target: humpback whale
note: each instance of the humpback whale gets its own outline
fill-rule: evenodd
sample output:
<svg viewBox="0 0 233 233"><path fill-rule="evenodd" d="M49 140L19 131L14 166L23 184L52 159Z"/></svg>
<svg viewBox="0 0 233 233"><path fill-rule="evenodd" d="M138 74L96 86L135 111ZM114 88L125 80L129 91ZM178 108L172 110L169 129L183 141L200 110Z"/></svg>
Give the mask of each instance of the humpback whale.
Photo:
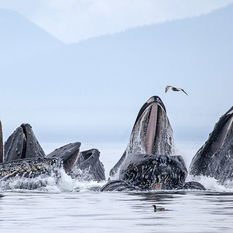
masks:
<svg viewBox="0 0 233 233"><path fill-rule="evenodd" d="M120 159L116 164L110 171L110 176L115 175L119 170L125 160L133 154L142 154L167 155L171 155L174 153L174 149L173 131L166 113L166 109L161 99L157 96L151 96L141 108L138 114L132 130L129 143L125 151Z"/></svg>
<svg viewBox="0 0 233 233"><path fill-rule="evenodd" d="M45 154L34 134L32 130L32 127L28 124L23 124L15 130L10 136L5 143L4 148L4 156L3 161L5 162L9 162L15 160L29 158L37 157L41 157L41 158L45 157Z"/></svg>
<svg viewBox="0 0 233 233"><path fill-rule="evenodd" d="M126 185L127 192L130 186L132 191L134 187L138 188L134 190L144 190L167 189L167 190L174 189L182 189L184 185L187 174L187 170L184 166L183 162L178 160L177 157L170 156L166 155L138 154L134 154L130 160L125 162L120 171L119 179ZM120 191L113 180L113 186L111 182L102 188L102 191L110 191L115 186L115 191ZM120 186L123 184L119 182Z"/></svg>
<svg viewBox="0 0 233 233"><path fill-rule="evenodd" d="M0 181L10 179L8 178L20 177L33 178L37 177L41 175L49 175L57 169L60 168L64 168L65 172L68 173L70 172L76 163L79 154L79 150L81 143L77 142L77 143L68 144L56 150L45 157L39 157L41 156L27 158L15 159L11 161L7 161L0 164Z"/></svg>
<svg viewBox="0 0 233 233"><path fill-rule="evenodd" d="M80 142L76 142L74 143L70 143L66 145L54 150L54 151L47 155L46 154L46 158L61 159L63 162L63 167L67 174L71 171L77 162L78 160L81 143Z"/></svg>
<svg viewBox="0 0 233 233"><path fill-rule="evenodd" d="M182 156L174 155L174 149L173 131L166 113L165 107L161 99L157 96L153 96L143 105L138 114L132 130L129 143L122 157L110 171L110 175L116 175L118 171L118 180L110 181L102 187L101 191L144 190L165 189L205 189L202 185L196 182L190 182L184 183L187 175L187 170Z"/></svg>
<svg viewBox="0 0 233 233"><path fill-rule="evenodd" d="M12 178L19 177L29 178L42 177L50 176L52 173L56 175L59 180L58 169L63 168L68 175L75 179L80 178L81 180L83 173L76 174L77 169L85 172L85 176L83 178L88 178L88 180L93 180L100 181L105 180L104 165L99 161L100 153L97 149L86 150L80 153L81 142L70 143L55 150L46 156L43 150L35 136L31 126L28 124L23 124L15 130L10 136L5 143L4 150L4 155L1 156L0 171L0 181L5 181ZM40 184L23 184L22 188L34 189L39 187L43 184L39 183ZM3 150L3 145L0 139L0 150ZM0 126L0 136L2 135Z"/></svg>
<svg viewBox="0 0 233 233"><path fill-rule="evenodd" d="M196 176L201 175L213 177L223 184L224 182L229 180L233 180L233 107L231 107L219 120L215 125L215 126L207 141L205 143L197 152L191 162L190 167L190 174Z"/></svg>
<svg viewBox="0 0 233 233"><path fill-rule="evenodd" d="M99 160L100 154L100 152L96 149L88 149L90 150L83 151L81 152L76 164L70 173L71 177L73 178L77 178L81 180L85 180L88 181L92 180L97 181L101 181L105 180L105 171L103 163Z"/></svg>

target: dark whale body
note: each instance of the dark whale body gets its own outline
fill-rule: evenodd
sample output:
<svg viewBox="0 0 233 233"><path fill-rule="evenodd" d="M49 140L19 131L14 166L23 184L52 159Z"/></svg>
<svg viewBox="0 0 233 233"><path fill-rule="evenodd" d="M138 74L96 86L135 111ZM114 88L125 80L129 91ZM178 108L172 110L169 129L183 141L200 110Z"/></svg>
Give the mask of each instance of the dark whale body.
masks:
<svg viewBox="0 0 233 233"><path fill-rule="evenodd" d="M9 162L5 162L0 164L0 181L5 180L16 177L34 178L42 175L47 176L56 170L63 167L67 174L69 173L75 164L77 160L79 154L79 150L81 143L78 142L76 143L69 144L58 149L53 152L46 157L35 157L13 160Z"/></svg>
<svg viewBox="0 0 233 233"><path fill-rule="evenodd" d="M59 169L64 168L65 172L69 173L77 162L81 143L79 142L69 144L57 149L53 152L46 156L38 141L33 133L32 128L29 124L23 124L17 128L7 140L4 147L4 152L3 161L0 165L0 181L5 181L9 179L16 178L34 178L39 176L44 177L50 175ZM34 185L29 187L27 185L20 188L38 188L38 185Z"/></svg>
<svg viewBox="0 0 233 233"><path fill-rule="evenodd" d="M187 170L182 156L175 156L173 150L174 146L173 131L167 116L165 107L161 99L157 96L153 96L143 105L138 114L130 137L130 141L124 154L110 172L112 176L118 174L119 181L113 180L108 182L101 190L104 191L124 191L139 190L144 191L144 190L167 189L197 189L204 190L205 188L200 184L196 182L185 182L187 174Z"/></svg>
<svg viewBox="0 0 233 233"><path fill-rule="evenodd" d="M34 134L32 130L32 127L28 124L22 124L21 126L16 129L13 133L7 140L4 146L4 157L3 161L5 162L9 162L15 160L28 158L39 157L45 157L45 154Z"/></svg>
<svg viewBox="0 0 233 233"><path fill-rule="evenodd" d="M77 178L81 180L90 181L90 180L97 181L101 181L105 180L105 171L103 163L101 162L99 158L100 156L100 152L96 149L88 149L90 150L82 151L79 156L76 164L70 173L71 177L76 179Z"/></svg>
<svg viewBox="0 0 233 233"><path fill-rule="evenodd" d="M233 107L231 107L219 120L216 124L213 130L205 144L200 148L192 160L190 167L190 174L196 176L201 175L213 177L223 184L224 182L229 180L233 180Z"/></svg>
<svg viewBox="0 0 233 233"><path fill-rule="evenodd" d="M7 140L4 147L4 154L1 158L2 160L0 164L0 181L4 181L15 178L35 178L39 176L42 177L50 176L52 173L59 178L58 169L63 168L68 175L75 179L80 177L84 174L79 174L79 176L75 173L76 169L83 171L87 174L88 172L88 180L100 181L105 180L104 167L99 158L101 153L96 149L87 150L80 153L80 142L70 143L55 150L46 156L44 152L33 132L32 127L28 124L23 124L17 128ZM41 183L33 185L31 182L29 187L26 183L20 188L25 188L34 189L39 187ZM3 146L0 142L0 149L3 150ZM2 132L0 126L0 133ZM82 178L85 180L86 176Z"/></svg>
<svg viewBox="0 0 233 233"><path fill-rule="evenodd" d="M124 180L133 185L140 188L142 190L151 190L159 188L160 189L167 189L182 188L185 181L187 175L187 171L181 162L171 156L163 155L136 154L134 154L132 159L123 166L122 166L119 177L120 179Z"/></svg>
<svg viewBox="0 0 233 233"><path fill-rule="evenodd" d="M191 181L189 182L185 182L187 175L187 170L183 161L179 156L156 155L142 154L134 154L132 160L125 163L126 166L122 167L119 174L119 180L115 181L115 180L109 182L103 187L102 187L101 191L144 191L161 189L165 190L184 189L195 189L204 190L205 188L200 183Z"/></svg>
<svg viewBox="0 0 233 233"><path fill-rule="evenodd" d="M7 162L0 164L0 181L7 180L7 179L16 177L18 178L22 177L29 178L34 178L41 175L49 175L55 167L56 168L61 168L63 163L61 159L57 159L43 158L37 157L39 158L33 158L16 160L9 162Z"/></svg>
<svg viewBox="0 0 233 233"><path fill-rule="evenodd" d="M63 162L63 166L66 173L69 173L73 168L76 164L80 155L79 153L81 144L80 142L76 142L74 143L70 143L66 145L54 150L54 151L47 155L46 154L46 158L61 159Z"/></svg>

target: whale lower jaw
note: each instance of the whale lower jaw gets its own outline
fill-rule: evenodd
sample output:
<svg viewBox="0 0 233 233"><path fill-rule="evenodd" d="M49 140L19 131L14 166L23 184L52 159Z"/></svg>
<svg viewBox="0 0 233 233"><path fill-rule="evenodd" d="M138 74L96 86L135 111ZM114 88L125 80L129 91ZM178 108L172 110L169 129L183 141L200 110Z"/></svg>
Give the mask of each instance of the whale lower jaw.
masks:
<svg viewBox="0 0 233 233"><path fill-rule="evenodd" d="M8 179L17 177L18 178L33 178L37 177L41 175L49 175L53 171L56 169L62 168L63 164L62 160L58 159L46 158L29 158L31 159L15 160L13 161L0 164L0 181L3 181Z"/></svg>
<svg viewBox="0 0 233 233"><path fill-rule="evenodd" d="M109 191L122 191L126 192L133 191L151 191L149 190L145 190L133 185L123 180L113 180L115 181L110 181L102 187L100 191L104 192ZM192 181L188 182L185 182L183 186L175 189L173 190L206 190L204 186L197 182ZM150 189L153 190L161 190L161 188L159 187L154 188L156 189Z"/></svg>
<svg viewBox="0 0 233 233"><path fill-rule="evenodd" d="M148 154L136 154L132 155L131 159L126 159L125 164L123 164L120 170L119 180L109 181L102 189L102 191L136 191L161 190L184 189L195 189L204 190L205 188L200 184L196 182L185 182L187 174L187 170L183 160L181 156L154 155Z"/></svg>

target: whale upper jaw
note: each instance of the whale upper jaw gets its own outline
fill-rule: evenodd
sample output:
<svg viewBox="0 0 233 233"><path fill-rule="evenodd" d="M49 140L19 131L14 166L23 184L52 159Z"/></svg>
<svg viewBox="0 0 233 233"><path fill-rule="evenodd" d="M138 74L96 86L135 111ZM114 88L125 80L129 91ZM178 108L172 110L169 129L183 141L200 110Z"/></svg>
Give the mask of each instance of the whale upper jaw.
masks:
<svg viewBox="0 0 233 233"><path fill-rule="evenodd" d="M80 142L76 142L74 143L70 143L55 150L46 156L46 158L53 158L60 159L63 163L63 167L67 174L68 173L69 173L76 164L79 156L80 148L81 144Z"/></svg>
<svg viewBox="0 0 233 233"><path fill-rule="evenodd" d="M159 154L165 154L169 155L173 154L173 131L169 121L166 113L166 109L161 99L157 96L153 96L147 100L140 110L134 124L130 139L130 142L127 149L128 154L136 153Z"/></svg>
<svg viewBox="0 0 233 233"><path fill-rule="evenodd" d="M232 167L230 168L233 164L233 107L231 107L219 120L216 124L213 130L208 139L205 143L198 151L194 157L190 165L190 174L195 175L203 175L210 176L215 178L223 183L228 179L232 179Z"/></svg>
<svg viewBox="0 0 233 233"><path fill-rule="evenodd" d="M166 113L166 109L165 106L160 98L161 97L155 96L153 96L149 98L144 104L139 111L139 112L135 121L134 125L135 127L135 125L138 121L139 119L143 114L145 110L149 107L154 104L160 105L160 106Z"/></svg>
<svg viewBox="0 0 233 233"><path fill-rule="evenodd" d="M157 96L153 96L147 100L141 108L138 114L132 130L129 143L123 155L116 165L112 168L110 172L110 176L112 176L117 173L117 172L127 157L128 157L134 154L147 154L162 155L160 154L172 155L174 146L173 135L173 131L166 113L166 109L161 99Z"/></svg>

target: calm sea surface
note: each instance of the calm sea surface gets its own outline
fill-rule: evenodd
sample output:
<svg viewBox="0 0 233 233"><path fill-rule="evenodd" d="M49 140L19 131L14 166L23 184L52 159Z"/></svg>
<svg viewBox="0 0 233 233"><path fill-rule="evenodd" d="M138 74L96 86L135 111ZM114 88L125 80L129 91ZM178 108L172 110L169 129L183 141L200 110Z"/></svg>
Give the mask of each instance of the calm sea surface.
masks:
<svg viewBox="0 0 233 233"><path fill-rule="evenodd" d="M82 192L70 192L52 193L46 192L42 193L36 192L6 192L4 197L0 199L0 226L1 232L96 232L233 232L233 193L227 192L211 192L207 191L199 192L167 192L145 193L103 193L92 191L86 191ZM156 204L161 207L165 207L165 211L155 212L153 210L152 204Z"/></svg>
<svg viewBox="0 0 233 233"><path fill-rule="evenodd" d="M51 178L48 186L45 189L32 191L11 189L12 191L0 190L0 194L4 195L0 200L0 233L21 232L79 232L83 233L88 232L141 232L203 232L233 232L233 191L217 184L213 179L205 178L201 178L201 183L205 185L208 189L207 191L179 191L133 192L126 193L122 192L99 192L98 190L103 184L99 184L94 182L86 183L70 180L72 179L64 174L60 183L56 185ZM103 158L104 163L108 170L117 161L109 157ZM154 212L152 204L165 208L165 211Z"/></svg>

